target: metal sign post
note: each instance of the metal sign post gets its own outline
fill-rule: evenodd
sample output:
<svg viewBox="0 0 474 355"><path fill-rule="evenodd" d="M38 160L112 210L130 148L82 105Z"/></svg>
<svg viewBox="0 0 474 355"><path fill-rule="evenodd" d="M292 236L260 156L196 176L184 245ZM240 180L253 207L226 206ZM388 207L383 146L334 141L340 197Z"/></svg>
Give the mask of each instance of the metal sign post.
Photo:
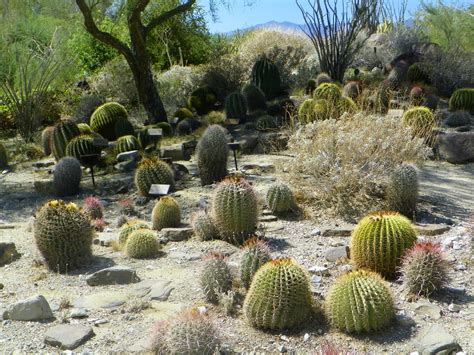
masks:
<svg viewBox="0 0 474 355"><path fill-rule="evenodd" d="M233 152L235 167L236 171L238 170L237 161L236 153L238 149L239 151L240 149L240 142L231 142L227 144L229 145L228 146Z"/></svg>
<svg viewBox="0 0 474 355"><path fill-rule="evenodd" d="M89 155L84 155L80 156L80 159L83 165L89 168L91 173L91 177L94 188L96 187L94 175L94 166L98 163L100 156L100 154L87 154Z"/></svg>

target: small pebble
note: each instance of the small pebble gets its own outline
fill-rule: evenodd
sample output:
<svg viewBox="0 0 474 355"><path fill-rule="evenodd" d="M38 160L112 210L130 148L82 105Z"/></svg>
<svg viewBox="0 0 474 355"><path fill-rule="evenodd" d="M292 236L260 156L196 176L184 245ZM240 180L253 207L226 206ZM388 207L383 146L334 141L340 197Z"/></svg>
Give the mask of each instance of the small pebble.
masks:
<svg viewBox="0 0 474 355"><path fill-rule="evenodd" d="M278 347L278 351L281 353L286 353L287 351L286 347L283 345L281 345Z"/></svg>
<svg viewBox="0 0 474 355"><path fill-rule="evenodd" d="M451 312L458 312L462 309L461 308L459 305L451 303L448 307L448 310Z"/></svg>
<svg viewBox="0 0 474 355"><path fill-rule="evenodd" d="M305 333L303 339L304 342L307 342L309 340L310 336L308 333Z"/></svg>

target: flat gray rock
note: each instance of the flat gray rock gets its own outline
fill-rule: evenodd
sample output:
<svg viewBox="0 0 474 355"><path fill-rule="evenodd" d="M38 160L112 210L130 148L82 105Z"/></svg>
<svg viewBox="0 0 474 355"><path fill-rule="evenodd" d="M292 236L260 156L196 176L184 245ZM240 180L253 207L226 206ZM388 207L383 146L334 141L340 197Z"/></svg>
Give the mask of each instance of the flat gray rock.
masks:
<svg viewBox="0 0 474 355"><path fill-rule="evenodd" d="M326 251L325 256L326 260L333 262L334 262L341 258L349 258L349 247L347 246L338 246L340 247L335 247L331 248Z"/></svg>
<svg viewBox="0 0 474 355"><path fill-rule="evenodd" d="M134 289L130 292L134 295L138 297L143 297L147 295L150 296L151 300L162 301L166 301L169 297L174 287L171 286L171 281L163 280L144 280L136 285Z"/></svg>
<svg viewBox="0 0 474 355"><path fill-rule="evenodd" d="M118 235L115 233L110 233L100 232L102 233L97 233L95 238L93 241L94 244L102 246L107 247L111 246L114 241L118 241Z"/></svg>
<svg viewBox="0 0 474 355"><path fill-rule="evenodd" d="M161 235L171 241L182 241L187 240L192 237L193 233L193 232L192 228L188 227L183 227L179 228L164 228L160 231Z"/></svg>
<svg viewBox="0 0 474 355"><path fill-rule="evenodd" d="M322 231L321 236L326 237L350 237L352 232L353 227L336 227L334 228L326 229Z"/></svg>
<svg viewBox="0 0 474 355"><path fill-rule="evenodd" d="M443 326L437 324L433 324L428 328L421 332L421 336L417 342L417 349L423 354L450 354L453 352L461 351L461 347L459 345L455 340L453 336L451 336Z"/></svg>
<svg viewBox="0 0 474 355"><path fill-rule="evenodd" d="M139 282L140 278L137 276L136 271L131 268L127 266L115 266L107 268L98 271L87 277L86 280L87 284L91 286L108 285L114 285L118 284L120 285L134 283Z"/></svg>
<svg viewBox="0 0 474 355"><path fill-rule="evenodd" d="M128 299L128 294L117 292L103 292L99 293L91 294L78 298L74 303L74 308L95 309L109 309L116 308L124 304Z"/></svg>
<svg viewBox="0 0 474 355"><path fill-rule="evenodd" d="M82 325L74 324L62 324L51 328L46 331L45 338L44 342L49 345L63 349L72 350L76 348L94 336L94 333L91 327Z"/></svg>
<svg viewBox="0 0 474 355"><path fill-rule="evenodd" d="M45 298L41 295L36 295L27 299L19 301L8 306L7 307L3 314L3 319L7 319L23 321L35 321L49 319L53 318L53 314L51 309L48 303Z"/></svg>
<svg viewBox="0 0 474 355"><path fill-rule="evenodd" d="M132 150L134 151L129 151L120 153L116 156L117 162L122 162L134 160L137 160L139 156L138 150Z"/></svg>
<svg viewBox="0 0 474 355"><path fill-rule="evenodd" d="M415 305L415 309L414 310L415 314L424 316L428 316L433 319L436 320L441 318L441 308L434 304L428 303L421 303Z"/></svg>

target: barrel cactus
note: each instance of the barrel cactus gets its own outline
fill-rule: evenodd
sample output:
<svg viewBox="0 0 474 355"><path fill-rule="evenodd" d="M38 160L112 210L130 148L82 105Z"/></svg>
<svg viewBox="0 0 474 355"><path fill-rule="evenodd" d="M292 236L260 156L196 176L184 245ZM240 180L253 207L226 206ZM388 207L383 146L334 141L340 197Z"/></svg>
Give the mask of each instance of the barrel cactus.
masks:
<svg viewBox="0 0 474 355"><path fill-rule="evenodd" d="M201 276L201 287L207 302L214 303L218 303L221 294L231 290L232 286L232 278L230 270L224 258L224 256L218 253L211 253L207 258Z"/></svg>
<svg viewBox="0 0 474 355"><path fill-rule="evenodd" d="M76 158L72 157L63 157L57 164L54 169L53 186L55 191L58 196L70 196L76 194L79 190L80 182L82 177L82 173L81 166L79 162Z"/></svg>
<svg viewBox="0 0 474 355"><path fill-rule="evenodd" d="M291 259L284 258L270 261L260 267L254 276L249 289L245 298L243 309L249 323L256 328L275 330L288 329L296 327L304 323L312 314L313 306L309 276L305 270Z"/></svg>
<svg viewBox="0 0 474 355"><path fill-rule="evenodd" d="M217 96L215 92L211 88L207 87L200 87L192 92L188 100L188 106L196 111L198 115L202 115L206 114L211 111L212 111L217 101Z"/></svg>
<svg viewBox="0 0 474 355"><path fill-rule="evenodd" d="M51 139L51 150L54 156L57 161L66 155L66 149L67 145L72 139L80 134L80 130L74 122L70 120L65 120L55 124Z"/></svg>
<svg viewBox="0 0 474 355"><path fill-rule="evenodd" d="M362 90L360 85L359 82L355 81L349 81L343 88L342 92L342 96L351 98L352 99L356 99L360 94Z"/></svg>
<svg viewBox="0 0 474 355"><path fill-rule="evenodd" d="M183 107L185 108L180 108L175 111L173 115L173 117L180 119L178 120L183 120L186 118L193 118L194 116L192 112L187 108Z"/></svg>
<svg viewBox="0 0 474 355"><path fill-rule="evenodd" d="M155 232L149 229L137 229L130 234L127 240L125 247L125 251L127 255L132 258L141 259L149 258L156 256L160 248L160 246L156 237Z"/></svg>
<svg viewBox="0 0 474 355"><path fill-rule="evenodd" d="M101 153L101 149L95 145L93 141L94 137L90 135L79 135L71 140L68 144L66 148L66 155L76 158L78 161L82 162L82 156L87 155L97 154L97 155Z"/></svg>
<svg viewBox="0 0 474 355"><path fill-rule="evenodd" d="M136 219L133 219L126 222L126 223L121 226L121 230L120 230L118 242L120 247L124 247L126 244L131 233L137 230L142 229L149 229L148 224L144 221Z"/></svg>
<svg viewBox="0 0 474 355"><path fill-rule="evenodd" d="M78 123L77 125L81 134L93 135L93 133L94 133L92 129L88 124L84 123Z"/></svg>
<svg viewBox="0 0 474 355"><path fill-rule="evenodd" d="M241 244L250 236L254 233L256 227L258 216L258 206L257 197L251 185L242 177L231 176L224 179L215 189L212 201L212 215L221 236L224 240L232 243Z"/></svg>
<svg viewBox="0 0 474 355"><path fill-rule="evenodd" d="M266 58L262 58L257 60L253 67L252 72L252 83L256 86L260 88L263 92L268 100L272 99L280 94L281 88L281 80L279 70L277 66L270 60Z"/></svg>
<svg viewBox="0 0 474 355"><path fill-rule="evenodd" d="M332 326L344 332L350 333L371 332L380 330L392 322L395 316L395 308L392 293L384 280L377 273L365 270L358 270L345 274L338 278L330 289L326 298L325 307L326 316Z"/></svg>
<svg viewBox="0 0 474 355"><path fill-rule="evenodd" d="M415 230L408 219L397 212L388 211L386 212L377 212L369 214L360 221L352 232L350 252L352 263L358 268L365 268L379 273L387 277L394 277L397 268L400 264L400 260L405 250L413 246L416 241L416 234Z"/></svg>
<svg viewBox="0 0 474 355"><path fill-rule="evenodd" d="M408 65L406 61L401 60L394 65L388 76L387 80L391 89L397 89L406 78L408 70Z"/></svg>
<svg viewBox="0 0 474 355"><path fill-rule="evenodd" d="M286 184L280 183L275 183L269 187L266 196L266 202L269 209L274 213L284 213L290 211L294 209L296 205L294 199L293 194L290 188Z"/></svg>
<svg viewBox="0 0 474 355"><path fill-rule="evenodd" d="M119 138L116 142L115 148L115 152L118 154L125 152L136 150L140 150L140 146L139 142L135 136L131 135L127 135Z"/></svg>
<svg viewBox="0 0 474 355"><path fill-rule="evenodd" d="M411 89L409 94L410 104L414 106L420 106L424 102L425 94L424 96L424 91L421 87L417 86L416 86Z"/></svg>
<svg viewBox="0 0 474 355"><path fill-rule="evenodd" d="M333 82L332 78L326 73L321 73L317 75L316 80L316 87L317 87L324 83L329 83Z"/></svg>
<svg viewBox="0 0 474 355"><path fill-rule="evenodd" d="M339 101L342 95L340 87L337 84L333 83L323 83L316 88L313 94L313 99L317 100L320 99L324 99L334 104Z"/></svg>
<svg viewBox="0 0 474 355"><path fill-rule="evenodd" d="M432 131L436 124L436 119L434 115L429 108L422 106L417 106L405 111L402 117L402 122L407 126L411 127L413 134L418 137L426 138L430 138L432 134Z"/></svg>
<svg viewBox="0 0 474 355"><path fill-rule="evenodd" d="M463 88L461 89L457 89L452 95L449 101L450 110L456 111L457 110L465 110L474 113L474 88Z"/></svg>
<svg viewBox="0 0 474 355"><path fill-rule="evenodd" d="M102 105L97 108L92 115L90 121L90 126L93 131L97 132L105 138L112 141L115 140L125 132L129 132L130 128L126 123L128 120L128 115L126 109L118 103L114 102L110 102ZM121 132L117 135L116 129ZM132 132L127 134L134 134Z"/></svg>
<svg viewBox="0 0 474 355"><path fill-rule="evenodd" d="M0 169L3 169L7 167L8 165L8 157L7 152L3 144L1 142L0 145Z"/></svg>
<svg viewBox="0 0 474 355"><path fill-rule="evenodd" d="M176 200L168 196L166 196L161 198L155 205L152 211L152 228L155 230L160 230L164 228L168 228L179 227L181 223L181 213L180 208Z"/></svg>
<svg viewBox="0 0 474 355"><path fill-rule="evenodd" d="M89 220L78 208L74 203L67 203L61 200L52 200L43 205L36 215L34 230L34 235L37 246L47 265L51 270L64 273L87 264L92 255L91 248L94 231Z"/></svg>
<svg viewBox="0 0 474 355"><path fill-rule="evenodd" d="M229 151L227 138L224 129L218 125L211 125L206 130L200 139L196 148L197 163L202 185L208 185L222 180L227 174L227 163Z"/></svg>
<svg viewBox="0 0 474 355"><path fill-rule="evenodd" d="M51 144L53 132L54 130L54 126L51 126L44 128L41 134L41 145L42 145L45 156L49 156L51 153Z"/></svg>
<svg viewBox="0 0 474 355"><path fill-rule="evenodd" d="M203 241L212 240L218 238L218 231L211 217L204 211L199 211L192 216L191 223L194 233L199 239Z"/></svg>
<svg viewBox="0 0 474 355"><path fill-rule="evenodd" d="M407 73L407 78L409 82L414 83L418 82L429 83L429 73L425 64L419 63L415 63L410 66L409 67Z"/></svg>
<svg viewBox="0 0 474 355"><path fill-rule="evenodd" d="M453 127L469 126L471 124L471 120L474 124L474 119L471 119L471 115L466 111L453 111L455 112L450 112L448 113L446 119L445 117L444 123L446 126Z"/></svg>
<svg viewBox="0 0 474 355"><path fill-rule="evenodd" d="M247 101L244 95L239 92L233 92L226 97L225 103L225 107L226 117L229 119L237 119L241 122L245 122L247 114Z"/></svg>
<svg viewBox="0 0 474 355"><path fill-rule="evenodd" d="M314 119L314 115L313 113L315 104L315 100L313 99L306 99L300 106L298 110L298 119L300 123L304 124L312 122Z"/></svg>
<svg viewBox="0 0 474 355"><path fill-rule="evenodd" d="M266 243L256 238L252 238L245 242L244 247L244 251L241 262L240 267L240 273L242 286L247 289L249 288L254 275L262 265L266 264L271 259L268 247Z"/></svg>
<svg viewBox="0 0 474 355"><path fill-rule="evenodd" d="M336 104L334 108L332 109L333 113L332 117L335 118L339 118L342 114L347 113L355 113L358 109L357 105L352 98L343 96L339 100Z"/></svg>
<svg viewBox="0 0 474 355"><path fill-rule="evenodd" d="M146 158L141 161L135 173L135 184L139 192L143 196L148 196L149 191L152 184L169 184L171 189L175 188L174 187L174 174L170 166L166 163L154 157L150 158Z"/></svg>
<svg viewBox="0 0 474 355"><path fill-rule="evenodd" d="M87 216L92 220L100 219L103 218L103 213L104 209L102 204L100 200L96 197L92 196L88 196L90 197L85 198L83 206L83 213Z"/></svg>
<svg viewBox="0 0 474 355"><path fill-rule="evenodd" d="M252 112L260 110L266 110L267 107L265 95L261 89L255 85L251 84L247 84L243 86L241 91L245 98L247 102L249 112Z"/></svg>
<svg viewBox="0 0 474 355"><path fill-rule="evenodd" d="M411 219L412 219L416 210L416 206L418 194L418 176L415 168L413 165L404 163L398 167L392 172L387 189L387 201L390 209L400 213Z"/></svg>
<svg viewBox="0 0 474 355"><path fill-rule="evenodd" d="M257 131L266 131L277 130L279 127L277 119L275 117L268 115L263 115L257 119L255 126Z"/></svg>
<svg viewBox="0 0 474 355"><path fill-rule="evenodd" d="M390 103L390 88L388 82L381 82L377 90L374 95L369 98L371 106L374 112L382 114L386 114L388 111Z"/></svg>
<svg viewBox="0 0 474 355"><path fill-rule="evenodd" d="M413 247L406 252L402 261L401 271L404 288L408 290L411 294L418 295L429 296L438 291L449 282L449 277L448 272L449 266L447 260L443 257L441 246L429 241L415 243Z"/></svg>

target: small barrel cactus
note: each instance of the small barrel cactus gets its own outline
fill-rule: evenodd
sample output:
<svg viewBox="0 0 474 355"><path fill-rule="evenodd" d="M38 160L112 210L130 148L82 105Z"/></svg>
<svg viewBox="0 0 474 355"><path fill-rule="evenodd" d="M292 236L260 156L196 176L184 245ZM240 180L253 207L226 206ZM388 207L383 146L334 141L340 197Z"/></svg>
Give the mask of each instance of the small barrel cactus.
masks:
<svg viewBox="0 0 474 355"><path fill-rule="evenodd" d="M232 176L225 179L215 189L212 201L212 215L220 234L221 238L230 243L241 244L253 234L256 228L258 216L258 206L257 197L251 185L244 178Z"/></svg>
<svg viewBox="0 0 474 355"><path fill-rule="evenodd" d="M57 161L66 155L66 149L67 145L72 139L80 134L79 128L77 126L73 121L69 120L65 120L55 124L51 139L51 150L54 156Z"/></svg>
<svg viewBox="0 0 474 355"><path fill-rule="evenodd" d="M241 91L245 98L246 99L249 112L253 112L261 110L266 110L267 107L265 94L263 92L260 88L252 84L247 84L243 86Z"/></svg>
<svg viewBox="0 0 474 355"><path fill-rule="evenodd" d="M94 133L92 129L88 124L84 123L78 123L77 125L79 129L81 134L91 135L95 134Z"/></svg>
<svg viewBox="0 0 474 355"><path fill-rule="evenodd" d="M372 108L374 112L382 114L386 114L388 111L390 103L390 88L388 82L384 81L379 86L376 92L373 96L369 98Z"/></svg>
<svg viewBox="0 0 474 355"><path fill-rule="evenodd" d="M402 122L407 126L411 127L413 134L418 137L426 138L430 138L432 131L436 124L436 119L434 115L428 107L418 106L405 111L402 117Z"/></svg>
<svg viewBox="0 0 474 355"><path fill-rule="evenodd" d="M211 217L204 211L199 211L192 216L191 224L195 235L202 241L212 240L218 238L218 231Z"/></svg>
<svg viewBox="0 0 474 355"><path fill-rule="evenodd" d="M116 142L115 149L116 154L120 154L121 153L140 149L140 146L139 142L135 136L131 135L121 136Z"/></svg>
<svg viewBox="0 0 474 355"><path fill-rule="evenodd" d="M227 163L229 151L227 138L224 129L218 125L211 125L206 130L200 139L196 148L197 163L202 185L208 185L222 180L227 174Z"/></svg>
<svg viewBox="0 0 474 355"><path fill-rule="evenodd" d="M407 78L409 82L414 83L420 82L429 83L429 73L427 69L426 65L425 65L421 63L413 63L408 69L407 74Z"/></svg>
<svg viewBox="0 0 474 355"><path fill-rule="evenodd" d="M83 205L83 213L88 216L91 220L94 220L103 218L103 213L104 209L102 203L97 197L91 196L85 198Z"/></svg>
<svg viewBox="0 0 474 355"><path fill-rule="evenodd" d="M400 264L400 260L405 250L411 248L416 241L416 234L415 230L408 219L396 212L387 211L389 212L377 212L369 214L360 221L352 232L350 252L352 262L358 268L365 268L382 274L383 276L390 277L394 276L397 268Z"/></svg>
<svg viewBox="0 0 474 355"><path fill-rule="evenodd" d="M218 303L221 294L231 290L232 286L232 278L230 270L222 254L213 253L208 256L201 275L201 287L207 302L214 303Z"/></svg>
<svg viewBox="0 0 474 355"><path fill-rule="evenodd" d="M252 83L256 86L260 88L263 92L268 100L272 99L279 95L282 86L279 70L277 66L270 60L266 58L262 58L257 60L253 67L252 72Z"/></svg>
<svg viewBox="0 0 474 355"><path fill-rule="evenodd" d="M338 102L342 95L341 90L337 84L333 83L323 83L316 88L313 94L313 99L317 100L320 99L328 100L330 102L334 104Z"/></svg>
<svg viewBox="0 0 474 355"><path fill-rule="evenodd" d="M42 145L45 156L49 156L51 153L51 145L52 137L54 129L54 126L51 126L44 128L41 134L41 145Z"/></svg>
<svg viewBox="0 0 474 355"><path fill-rule="evenodd" d="M259 269L254 276L249 290L245 298L243 309L249 323L256 328L275 330L288 329L296 327L304 323L313 314L313 305L311 293L310 280L306 271L292 260L284 258L270 261L261 267Z"/></svg>
<svg viewBox="0 0 474 355"><path fill-rule="evenodd" d="M417 86L416 86L411 89L409 94L410 104L414 106L421 106L424 100L424 91L421 87Z"/></svg>
<svg viewBox="0 0 474 355"><path fill-rule="evenodd" d="M213 110L214 107L217 101L217 96L211 88L207 87L200 87L193 91L190 96L188 100L188 106L196 111L198 115L204 115Z"/></svg>
<svg viewBox="0 0 474 355"><path fill-rule="evenodd" d="M53 200L43 205L36 215L34 230L34 235L37 247L44 258L49 269L62 273L75 269L84 265L90 260L92 253L91 248L94 231L89 220L77 207L73 202L68 204L61 200Z"/></svg>
<svg viewBox="0 0 474 355"><path fill-rule="evenodd" d="M95 145L93 141L94 137L90 135L79 135L71 140L68 144L66 148L66 155L76 158L78 161L82 162L82 156L96 154L100 154L101 149Z"/></svg>
<svg viewBox="0 0 474 355"><path fill-rule="evenodd" d="M111 141L115 140L119 137L126 134L133 134L133 126L132 128L132 132L130 132L130 126L125 124L128 122L128 115L126 109L118 103L114 102L110 102L102 105L97 108L92 115L90 121L90 126L93 131L97 132L105 138Z"/></svg>
<svg viewBox="0 0 474 355"><path fill-rule="evenodd" d="M418 194L418 176L415 167L410 164L402 164L393 171L387 189L387 201L390 209L400 213L411 219L412 219L416 210L416 206Z"/></svg>
<svg viewBox="0 0 474 355"><path fill-rule="evenodd" d="M290 188L286 185L282 183L275 183L269 187L266 196L266 202L269 209L274 213L284 213L290 211L294 209L296 205L294 199L293 194Z"/></svg>
<svg viewBox="0 0 474 355"><path fill-rule="evenodd" d="M415 295L429 296L438 291L449 282L448 268L449 269L447 260L443 256L441 246L429 241L424 242L419 242L406 252L403 258L401 269L403 285L409 292Z"/></svg>
<svg viewBox="0 0 474 355"><path fill-rule="evenodd" d="M174 187L174 174L172 170L168 164L162 161L157 158L151 157L153 158L146 158L141 161L135 173L135 184L139 192L143 196L148 196L150 188L152 184L169 184L171 189L175 188Z"/></svg>
<svg viewBox="0 0 474 355"><path fill-rule="evenodd" d="M314 114L315 100L313 99L306 99L300 106L298 110L298 119L300 123L304 124L312 122L314 119Z"/></svg>
<svg viewBox="0 0 474 355"><path fill-rule="evenodd" d="M333 82L332 78L326 73L321 73L317 75L316 80L316 87L317 87L324 83L329 83Z"/></svg>
<svg viewBox="0 0 474 355"><path fill-rule="evenodd" d="M180 208L176 200L169 196L165 196L160 199L155 205L152 211L152 228L155 230L160 230L164 228L170 228L179 227L181 223L181 213Z"/></svg>
<svg viewBox="0 0 474 355"><path fill-rule="evenodd" d="M453 112L449 112L444 122L445 125L451 127L455 127L468 126L473 122L474 124L474 119L471 119L471 115L466 111L455 111Z"/></svg>
<svg viewBox="0 0 474 355"><path fill-rule="evenodd" d="M317 86L317 83L315 79L309 79L306 86L305 90L305 94L311 96L313 95L313 93Z"/></svg>
<svg viewBox="0 0 474 355"><path fill-rule="evenodd" d="M255 127L256 127L256 130L261 131L266 131L277 130L279 127L277 120L275 117L268 115L263 115L257 119Z"/></svg>
<svg viewBox="0 0 474 355"><path fill-rule="evenodd" d="M465 110L474 113L474 88L464 88L460 89L457 89L452 95L449 101L449 108L454 111L459 110Z"/></svg>
<svg viewBox="0 0 474 355"><path fill-rule="evenodd" d="M136 219L133 219L126 222L126 223L121 226L121 230L120 230L118 242L120 247L124 247L125 246L130 235L133 232L140 229L149 229L148 224L144 221Z"/></svg>
<svg viewBox="0 0 474 355"><path fill-rule="evenodd" d="M248 107L247 106L247 101L244 95L239 92L233 92L226 97L225 103L225 107L226 117L229 119L238 119L241 123L246 121Z"/></svg>
<svg viewBox="0 0 474 355"><path fill-rule="evenodd" d="M244 251L241 262L240 266L241 274L240 272L242 286L247 289L249 288L254 275L262 265L266 264L271 259L269 251L267 244L260 240L256 238L252 238L245 242L244 247Z"/></svg>
<svg viewBox="0 0 474 355"><path fill-rule="evenodd" d="M53 186L55 191L58 196L70 196L76 194L79 190L82 174L81 166L79 162L76 158L72 157L63 157L57 164L54 169Z"/></svg>
<svg viewBox="0 0 474 355"><path fill-rule="evenodd" d="M174 112L173 117L177 117L179 120L183 120L187 118L193 118L194 116L192 112L187 108L179 108Z"/></svg>
<svg viewBox="0 0 474 355"><path fill-rule="evenodd" d="M127 255L132 258L141 259L150 258L156 256L160 248L159 244L154 231L147 229L137 229L130 234L127 240L125 247L125 251Z"/></svg>
<svg viewBox="0 0 474 355"><path fill-rule="evenodd" d="M3 144L1 142L0 145L0 169L3 169L7 167L8 165L8 155L6 150Z"/></svg>
<svg viewBox="0 0 474 355"><path fill-rule="evenodd" d="M334 118L339 118L342 114L347 113L355 113L358 109L357 105L352 98L343 96L339 100L336 104L335 109L334 107L333 111L336 111L332 114L337 116Z"/></svg>
<svg viewBox="0 0 474 355"><path fill-rule="evenodd" d="M395 309L393 297L389 287L383 279L377 273L364 270L360 270L345 274L338 278L330 289L326 298L325 307L325 312L330 325L344 332L350 333L369 332L377 331L391 323L395 316Z"/></svg>
<svg viewBox="0 0 474 355"><path fill-rule="evenodd" d="M356 99L360 94L362 90L360 85L359 82L355 81L349 81L343 88L342 92L342 96L351 98L352 99Z"/></svg>
<svg viewBox="0 0 474 355"><path fill-rule="evenodd" d="M391 89L397 89L400 85L406 78L408 70L408 65L406 61L401 60L401 61L396 62L389 74L387 80L389 84Z"/></svg>

